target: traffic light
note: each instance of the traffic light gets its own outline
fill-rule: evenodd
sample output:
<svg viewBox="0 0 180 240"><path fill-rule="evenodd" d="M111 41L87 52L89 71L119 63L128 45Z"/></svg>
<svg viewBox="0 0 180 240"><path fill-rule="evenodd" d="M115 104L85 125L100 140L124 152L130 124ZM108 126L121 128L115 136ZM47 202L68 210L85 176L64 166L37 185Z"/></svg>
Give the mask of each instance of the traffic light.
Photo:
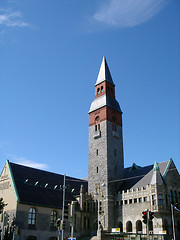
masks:
<svg viewBox="0 0 180 240"><path fill-rule="evenodd" d="M64 218L67 219L68 219L68 211L69 213L68 209L68 205L65 205L64 208Z"/></svg>
<svg viewBox="0 0 180 240"><path fill-rule="evenodd" d="M146 224L147 224L147 211L143 211L142 213L143 223Z"/></svg>
<svg viewBox="0 0 180 240"><path fill-rule="evenodd" d="M64 220L62 223L62 229L65 230L66 225Z"/></svg>
<svg viewBox="0 0 180 240"><path fill-rule="evenodd" d="M61 219L59 217L56 222L56 225L59 230L60 227Z"/></svg>
<svg viewBox="0 0 180 240"><path fill-rule="evenodd" d="M149 211L149 220L152 221L154 217L154 212Z"/></svg>

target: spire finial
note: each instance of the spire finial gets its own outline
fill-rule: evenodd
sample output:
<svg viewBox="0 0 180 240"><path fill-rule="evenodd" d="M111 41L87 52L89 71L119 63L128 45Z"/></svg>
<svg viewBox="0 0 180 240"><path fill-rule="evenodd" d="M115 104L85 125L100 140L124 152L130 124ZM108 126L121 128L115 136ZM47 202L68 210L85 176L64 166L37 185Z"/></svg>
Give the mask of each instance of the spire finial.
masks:
<svg viewBox="0 0 180 240"><path fill-rule="evenodd" d="M154 168L153 166L153 171L157 171L160 172L159 166L156 160L155 159Z"/></svg>

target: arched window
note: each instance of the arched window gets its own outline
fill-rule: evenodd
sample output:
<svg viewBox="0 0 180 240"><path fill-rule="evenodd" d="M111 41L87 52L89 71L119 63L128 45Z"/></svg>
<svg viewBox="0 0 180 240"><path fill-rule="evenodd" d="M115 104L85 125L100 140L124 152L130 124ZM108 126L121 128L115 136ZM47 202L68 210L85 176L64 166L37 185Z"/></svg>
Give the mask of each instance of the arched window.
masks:
<svg viewBox="0 0 180 240"><path fill-rule="evenodd" d="M104 90L102 85L101 88L101 92L105 91Z"/></svg>
<svg viewBox="0 0 180 240"><path fill-rule="evenodd" d="M129 220L126 224L126 232L132 232L132 222L130 221Z"/></svg>
<svg viewBox="0 0 180 240"><path fill-rule="evenodd" d="M35 225L36 223L36 209L34 208L30 208L28 218L28 225Z"/></svg>
<svg viewBox="0 0 180 240"><path fill-rule="evenodd" d="M171 189L170 192L170 203L171 203L175 202L173 200L173 194Z"/></svg>
<svg viewBox="0 0 180 240"><path fill-rule="evenodd" d="M176 190L175 192L174 190L174 203L178 203L177 194Z"/></svg>
<svg viewBox="0 0 180 240"><path fill-rule="evenodd" d="M50 223L51 224L49 225L53 227L56 226L57 217L57 213L54 209L51 213Z"/></svg>
<svg viewBox="0 0 180 240"><path fill-rule="evenodd" d="M119 221L118 228L120 228L120 232L123 232L123 224L124 223L120 222Z"/></svg>
<svg viewBox="0 0 180 240"><path fill-rule="evenodd" d="M101 94L100 93L100 88L98 88L97 91L97 95Z"/></svg>
<svg viewBox="0 0 180 240"><path fill-rule="evenodd" d="M142 224L141 220L137 220L136 223L136 232L142 232Z"/></svg>
<svg viewBox="0 0 180 240"><path fill-rule="evenodd" d="M96 116L95 120L97 123L100 119L100 117L98 116Z"/></svg>

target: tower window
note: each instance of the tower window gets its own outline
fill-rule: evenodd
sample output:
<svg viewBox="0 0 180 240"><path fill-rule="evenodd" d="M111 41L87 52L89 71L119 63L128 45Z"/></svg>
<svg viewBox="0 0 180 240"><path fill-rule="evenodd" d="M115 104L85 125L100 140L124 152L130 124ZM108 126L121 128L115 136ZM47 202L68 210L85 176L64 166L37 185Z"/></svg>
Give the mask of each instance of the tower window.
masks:
<svg viewBox="0 0 180 240"><path fill-rule="evenodd" d="M101 94L100 93L100 88L98 88L97 91L97 95Z"/></svg>
<svg viewBox="0 0 180 240"><path fill-rule="evenodd" d="M100 117L98 116L96 116L95 120L96 122L100 120Z"/></svg>
<svg viewBox="0 0 180 240"><path fill-rule="evenodd" d="M100 124L96 124L95 127L95 131L100 131Z"/></svg>
<svg viewBox="0 0 180 240"><path fill-rule="evenodd" d="M101 88L101 92L105 91L104 90L102 85Z"/></svg>
<svg viewBox="0 0 180 240"><path fill-rule="evenodd" d="M112 125L112 129L113 131L117 131L117 127L116 124L113 123Z"/></svg>

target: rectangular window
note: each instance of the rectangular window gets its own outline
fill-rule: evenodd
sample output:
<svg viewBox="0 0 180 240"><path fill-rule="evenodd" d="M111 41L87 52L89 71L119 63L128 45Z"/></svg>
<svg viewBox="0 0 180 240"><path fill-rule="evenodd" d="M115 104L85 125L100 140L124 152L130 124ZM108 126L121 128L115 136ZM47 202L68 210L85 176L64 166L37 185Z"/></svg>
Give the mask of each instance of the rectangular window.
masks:
<svg viewBox="0 0 180 240"><path fill-rule="evenodd" d="M116 124L112 124L112 129L113 131L117 131L117 128Z"/></svg>
<svg viewBox="0 0 180 240"><path fill-rule="evenodd" d="M127 200L125 200L125 204L127 204Z"/></svg>
<svg viewBox="0 0 180 240"><path fill-rule="evenodd" d="M163 205L163 196L164 195L160 194L158 196L158 203L159 205Z"/></svg>
<svg viewBox="0 0 180 240"><path fill-rule="evenodd" d="M139 202L142 202L142 198L139 198Z"/></svg>
<svg viewBox="0 0 180 240"><path fill-rule="evenodd" d="M123 200L122 201L121 199L120 204L123 205Z"/></svg>
<svg viewBox="0 0 180 240"><path fill-rule="evenodd" d="M129 204L132 204L132 199L129 199Z"/></svg>
<svg viewBox="0 0 180 240"><path fill-rule="evenodd" d="M96 154L98 157L98 149L96 149Z"/></svg>
<svg viewBox="0 0 180 240"><path fill-rule="evenodd" d="M97 168L97 174L98 172L98 166Z"/></svg>
<svg viewBox="0 0 180 240"><path fill-rule="evenodd" d="M144 202L147 202L147 197L144 197Z"/></svg>
<svg viewBox="0 0 180 240"><path fill-rule="evenodd" d="M156 205L156 195L152 195L152 204L155 205Z"/></svg>
<svg viewBox="0 0 180 240"><path fill-rule="evenodd" d="M137 198L135 198L134 201L134 203L137 203Z"/></svg>

